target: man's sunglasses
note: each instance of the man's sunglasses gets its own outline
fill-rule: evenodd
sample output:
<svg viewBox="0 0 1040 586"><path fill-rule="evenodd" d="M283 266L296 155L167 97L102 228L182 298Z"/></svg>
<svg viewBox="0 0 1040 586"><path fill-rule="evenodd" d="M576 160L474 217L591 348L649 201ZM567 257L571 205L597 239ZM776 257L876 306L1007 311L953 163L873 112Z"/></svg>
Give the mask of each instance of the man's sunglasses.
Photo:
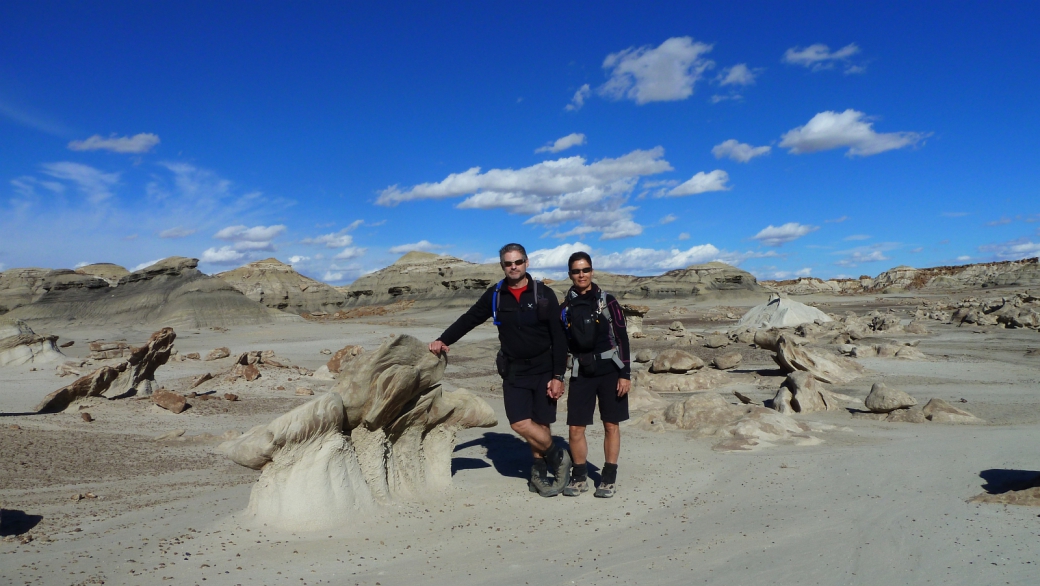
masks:
<svg viewBox="0 0 1040 586"><path fill-rule="evenodd" d="M504 268L509 268L513 266L517 266L518 267L522 265L527 262L527 259L520 259L513 261L501 261L500 265Z"/></svg>
<svg viewBox="0 0 1040 586"><path fill-rule="evenodd" d="M593 267L585 267L583 268L570 269L569 272L570 275L587 274L593 271Z"/></svg>

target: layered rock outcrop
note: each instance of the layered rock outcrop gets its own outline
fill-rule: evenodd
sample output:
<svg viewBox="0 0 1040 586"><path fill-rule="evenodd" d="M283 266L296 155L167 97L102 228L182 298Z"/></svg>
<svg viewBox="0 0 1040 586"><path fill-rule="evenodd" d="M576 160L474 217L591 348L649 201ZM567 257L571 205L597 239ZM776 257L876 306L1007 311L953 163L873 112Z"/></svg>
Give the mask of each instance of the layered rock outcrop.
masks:
<svg viewBox="0 0 1040 586"><path fill-rule="evenodd" d="M348 296L340 290L326 284L307 277L297 272L289 265L283 263L274 258L269 258L264 260L253 262L241 267L214 275L242 293L248 298L270 308L297 314L327 312L333 312L343 307Z"/></svg>
<svg viewBox="0 0 1040 586"><path fill-rule="evenodd" d="M31 328L22 321L11 319L7 317L0 317L0 367L27 364L35 364L53 362L65 358L64 354L57 348L55 343L58 337L53 335L45 336L35 334Z"/></svg>

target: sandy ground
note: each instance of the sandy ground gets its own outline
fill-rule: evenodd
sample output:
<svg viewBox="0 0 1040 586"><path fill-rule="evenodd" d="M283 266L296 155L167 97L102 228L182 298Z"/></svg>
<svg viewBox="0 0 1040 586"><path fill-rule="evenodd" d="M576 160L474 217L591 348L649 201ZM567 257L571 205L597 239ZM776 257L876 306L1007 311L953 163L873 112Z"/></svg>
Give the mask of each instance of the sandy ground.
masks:
<svg viewBox="0 0 1040 586"><path fill-rule="evenodd" d="M492 359L497 344L493 326L481 326L453 348L444 383L448 389L464 387L486 398L500 417L497 428L461 431L453 463L454 487L420 502L396 504L330 532L292 534L254 526L239 514L259 473L236 465L217 453L214 436L264 423L311 398L295 395L297 386L324 393L333 385L287 369L265 369L257 382L215 380L195 390L214 394L177 416L142 400L87 400L81 405L95 420L85 423L77 406L57 415L26 414L45 394L73 380L56 376L53 366L0 368L0 534L0 584L538 584L1035 584L1040 560L1040 508L969 503L969 498L1036 474L1040 467L1040 356L1025 351L1040 346L1037 332L932 324L933 333L919 343L928 360L861 359L866 375L834 389L861 399L879 379L924 401L941 397L988 421L983 425L889 423L856 417L845 411L795 416L829 431L814 434L824 441L814 446L780 446L753 452L715 452L712 439L624 426L617 497L540 498L526 489L529 451L506 425ZM176 347L182 355L227 346L234 352L271 349L288 362L314 370L328 359L319 351L356 343L371 349L394 333L432 340L460 311L446 308L343 321L179 332ZM723 331L733 320L710 321L721 313L714 305L657 304L645 324L651 337L679 318L693 331ZM783 378L765 351L737 345L744 355L739 388L757 400L770 399ZM156 377L167 388L184 391L196 375L226 371L233 360L169 362ZM65 352L83 358L89 339L144 341L152 329L60 331L42 329L77 343ZM901 300L819 298L820 307L830 312L863 311L874 306L908 308ZM590 428L590 467L594 481L602 464L602 431ZM185 429L183 440L155 441L156 435ZM633 347L661 347L662 342L643 338ZM713 351L697 346L687 347L707 360ZM227 391L239 395L238 402L220 399Z"/></svg>

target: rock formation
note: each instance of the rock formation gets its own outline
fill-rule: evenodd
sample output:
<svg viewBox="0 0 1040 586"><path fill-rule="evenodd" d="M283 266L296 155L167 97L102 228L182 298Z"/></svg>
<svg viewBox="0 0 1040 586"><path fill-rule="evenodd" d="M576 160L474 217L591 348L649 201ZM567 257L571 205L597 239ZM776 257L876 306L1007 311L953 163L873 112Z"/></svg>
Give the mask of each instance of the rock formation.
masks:
<svg viewBox="0 0 1040 586"><path fill-rule="evenodd" d="M839 397L849 398L826 390L811 373L803 371L795 371L788 375L772 401L772 407L777 411L784 414L842 410L842 403Z"/></svg>
<svg viewBox="0 0 1040 586"><path fill-rule="evenodd" d="M910 395L902 391L889 387L884 382L878 382L873 384L869 393L864 401L866 408L875 413L888 413L897 409L904 409L917 405L917 401Z"/></svg>
<svg viewBox="0 0 1040 586"><path fill-rule="evenodd" d="M333 312L343 307L347 299L347 295L340 290L321 282L306 277L297 272L289 265L283 263L274 258L263 259L232 270L213 275L226 282L250 299L270 308L298 314L325 312Z"/></svg>
<svg viewBox="0 0 1040 586"><path fill-rule="evenodd" d="M982 423L983 420L966 411L954 407L947 402L941 399L933 398L923 407L922 412L929 421L939 423Z"/></svg>
<svg viewBox="0 0 1040 586"><path fill-rule="evenodd" d="M833 384L848 382L859 376L863 369L855 362L839 356L830 354L820 350L812 350L802 347L798 347L790 341L782 334L777 340L774 361L786 372L807 371L821 382Z"/></svg>
<svg viewBox="0 0 1040 586"><path fill-rule="evenodd" d="M654 359L649 369L651 373L671 373L682 374L692 370L701 369L704 365L703 360L698 357L679 349L665 349L658 353Z"/></svg>
<svg viewBox="0 0 1040 586"><path fill-rule="evenodd" d="M807 323L833 321L827 314L813 307L780 296L774 293L770 297L768 301L751 309L743 315L736 325L737 328L747 327L758 328L776 328L793 327Z"/></svg>
<svg viewBox="0 0 1040 586"><path fill-rule="evenodd" d="M197 270L198 259L172 257L121 277L114 288L102 279L69 271L50 271L38 283L28 278L20 278L18 287L14 288L21 300L31 299L11 311L9 316L32 322L49 321L78 325L157 324L172 327L222 327L299 319L295 316L267 308L247 298L222 280L210 277Z"/></svg>
<svg viewBox="0 0 1040 586"><path fill-rule="evenodd" d="M54 362L65 358L64 354L56 347L55 343L58 337L53 335L45 336L35 334L32 329L21 320L16 320L5 317L0 317L0 366L12 366L33 363L33 364Z"/></svg>
<svg viewBox="0 0 1040 586"><path fill-rule="evenodd" d="M117 286L120 279L130 273L125 267L110 263L96 263L94 264L86 265L75 269L74 272L83 275L95 277L104 280L111 286Z"/></svg>
<svg viewBox="0 0 1040 586"><path fill-rule="evenodd" d="M373 505L404 499L419 499L428 492L449 486L451 479L451 458L457 430L470 427L488 427L497 424L492 409L485 401L463 390L447 393L438 385L448 359L431 355L424 343L410 336L399 336L356 360L350 373L330 392L291 411L268 424L255 427L238 438L222 444L221 449L236 463L263 471L250 496L247 513L257 521L288 529L315 529L339 525Z"/></svg>
<svg viewBox="0 0 1040 586"><path fill-rule="evenodd" d="M110 399L137 394L150 394L155 383L154 376L156 370L167 362L171 354L176 336L172 328L165 328L152 334L147 344L133 350L130 356L124 361L114 366L104 366L66 386L49 394L33 409L39 413L52 413L62 411L77 400L89 397L103 396Z"/></svg>

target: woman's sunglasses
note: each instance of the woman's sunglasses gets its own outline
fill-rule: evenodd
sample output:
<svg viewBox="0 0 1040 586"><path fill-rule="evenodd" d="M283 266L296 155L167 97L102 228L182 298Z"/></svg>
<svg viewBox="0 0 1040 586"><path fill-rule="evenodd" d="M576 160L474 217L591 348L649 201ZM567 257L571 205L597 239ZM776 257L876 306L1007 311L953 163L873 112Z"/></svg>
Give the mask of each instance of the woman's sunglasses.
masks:
<svg viewBox="0 0 1040 586"><path fill-rule="evenodd" d="M583 268L578 268L569 270L569 275L587 274L593 271L593 267L585 267Z"/></svg>
<svg viewBox="0 0 1040 586"><path fill-rule="evenodd" d="M513 261L501 261L500 265L504 268L509 268L513 266L520 266L526 262L526 258Z"/></svg>

